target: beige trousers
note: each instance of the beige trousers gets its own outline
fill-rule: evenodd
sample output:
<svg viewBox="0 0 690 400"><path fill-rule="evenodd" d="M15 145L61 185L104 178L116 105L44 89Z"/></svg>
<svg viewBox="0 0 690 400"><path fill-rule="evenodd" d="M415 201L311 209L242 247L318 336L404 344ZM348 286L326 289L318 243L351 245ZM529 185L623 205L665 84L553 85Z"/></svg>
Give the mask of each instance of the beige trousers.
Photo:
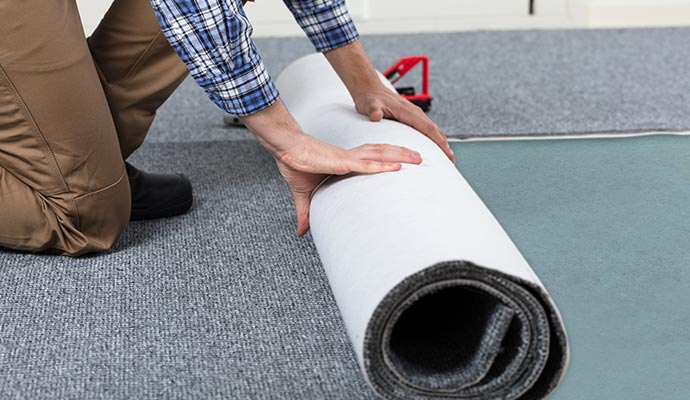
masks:
<svg viewBox="0 0 690 400"><path fill-rule="evenodd" d="M75 0L1 0L0 5L0 246L17 250L77 256L110 248L128 223L130 208L130 191L123 162L142 143L159 107L187 75L187 69L165 39L148 0L116 0L93 35L85 40Z"/></svg>

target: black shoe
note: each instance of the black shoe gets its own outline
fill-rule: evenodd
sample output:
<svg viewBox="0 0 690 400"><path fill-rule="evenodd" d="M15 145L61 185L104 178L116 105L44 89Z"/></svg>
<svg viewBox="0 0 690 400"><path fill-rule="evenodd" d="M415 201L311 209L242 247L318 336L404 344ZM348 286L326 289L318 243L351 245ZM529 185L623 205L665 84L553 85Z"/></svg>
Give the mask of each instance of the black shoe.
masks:
<svg viewBox="0 0 690 400"><path fill-rule="evenodd" d="M182 174L173 175L151 174L139 170L128 163L125 163L131 190L132 205L130 221L173 217L189 211L193 201L192 188L190 181Z"/></svg>

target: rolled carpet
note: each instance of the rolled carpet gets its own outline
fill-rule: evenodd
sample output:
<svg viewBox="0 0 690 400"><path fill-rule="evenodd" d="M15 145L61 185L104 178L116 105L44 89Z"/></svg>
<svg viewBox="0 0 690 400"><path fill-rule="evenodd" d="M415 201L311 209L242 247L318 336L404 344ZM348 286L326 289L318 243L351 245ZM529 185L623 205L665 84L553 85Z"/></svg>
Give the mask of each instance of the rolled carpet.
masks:
<svg viewBox="0 0 690 400"><path fill-rule="evenodd" d="M419 165L404 165L401 171L371 175L352 174L328 179L313 194L310 216L312 235L359 362L370 385L381 397L393 399L538 399L546 397L563 378L569 357L566 333L558 310L542 284L500 225L455 167L432 141L408 126L388 119L374 124L356 112L349 94L322 55L315 54L299 59L286 68L276 80L284 102L305 131L328 143L347 148L369 143L388 143L409 147L421 153L424 161Z"/></svg>

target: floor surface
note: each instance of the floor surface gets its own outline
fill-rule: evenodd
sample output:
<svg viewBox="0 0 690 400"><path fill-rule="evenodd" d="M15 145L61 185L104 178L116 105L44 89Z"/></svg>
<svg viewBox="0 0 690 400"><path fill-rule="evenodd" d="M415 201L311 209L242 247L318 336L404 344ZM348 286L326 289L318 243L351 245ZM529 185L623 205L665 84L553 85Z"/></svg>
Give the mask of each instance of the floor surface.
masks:
<svg viewBox="0 0 690 400"><path fill-rule="evenodd" d="M134 164L153 172L184 171L193 181L196 199L192 212L176 219L132 223L111 253L78 259L0 252L0 399L302 398L360 399L372 398L358 367L310 237L297 239L291 199L270 158L245 130L223 128L221 114L189 80L162 110L147 143L133 157ZM563 313L572 344L572 366L554 400L601 398L613 400L686 399L690 369L690 258L686 249L690 232L690 145L688 137L652 137L628 139L518 142L467 142L454 144L460 169L504 226L549 289ZM432 90L437 99L432 116L453 135L589 132L690 127L687 28L631 31L568 31L480 33L368 37L364 39L377 65L384 66L403 54L428 53L432 56ZM260 40L266 62L274 75L289 61L311 50L305 41Z"/></svg>
<svg viewBox="0 0 690 400"><path fill-rule="evenodd" d="M376 68L384 70L402 56L424 54L430 56L430 90L434 98L431 116L448 135L456 137L513 134L548 134L672 130L688 130L690 126L690 67L689 28L665 28L661 29L507 31L470 32L431 34L365 36L362 40ZM176 141L225 140L229 138L247 138L247 133L241 130L227 131L222 126L222 112L211 105L203 92L190 79L162 110L165 116L154 125L151 140ZM275 78L291 61L314 51L309 42L302 38L256 39L267 68ZM400 85L419 85L419 72L412 73Z"/></svg>

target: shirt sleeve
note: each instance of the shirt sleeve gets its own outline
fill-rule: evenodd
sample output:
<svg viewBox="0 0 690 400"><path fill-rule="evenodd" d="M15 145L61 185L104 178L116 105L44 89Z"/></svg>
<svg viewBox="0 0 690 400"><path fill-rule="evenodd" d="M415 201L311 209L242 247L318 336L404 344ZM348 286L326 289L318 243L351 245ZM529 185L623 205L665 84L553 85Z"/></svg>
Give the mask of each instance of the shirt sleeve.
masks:
<svg viewBox="0 0 690 400"><path fill-rule="evenodd" d="M293 14L297 22L313 44L317 51L324 52L335 49L355 41L359 36L358 32L346 6L345 0L284 0L284 2Z"/></svg>
<svg viewBox="0 0 690 400"><path fill-rule="evenodd" d="M151 0L164 34L176 52L187 66L196 82L206 91L210 99L226 112L241 116L252 114L268 107L277 101L279 94L274 83L265 69L263 62L251 38L253 29L244 11L240 0Z"/></svg>

